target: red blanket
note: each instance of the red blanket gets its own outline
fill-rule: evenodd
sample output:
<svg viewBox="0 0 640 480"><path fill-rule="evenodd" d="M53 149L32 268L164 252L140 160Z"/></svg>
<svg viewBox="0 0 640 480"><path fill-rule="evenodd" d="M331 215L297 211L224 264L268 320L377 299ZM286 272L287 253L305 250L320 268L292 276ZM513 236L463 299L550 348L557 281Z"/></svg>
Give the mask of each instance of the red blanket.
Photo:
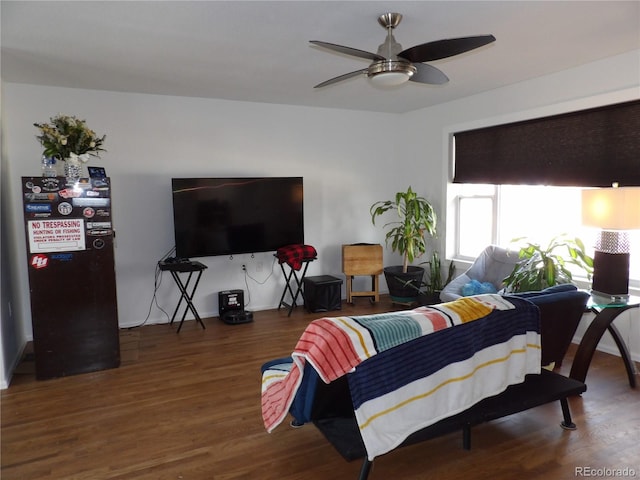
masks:
<svg viewBox="0 0 640 480"><path fill-rule="evenodd" d="M282 247L277 250L276 255L280 264L287 263L293 270L300 270L304 261L309 261L317 259L317 251L313 246L307 245L295 244L293 245L289 245Z"/></svg>

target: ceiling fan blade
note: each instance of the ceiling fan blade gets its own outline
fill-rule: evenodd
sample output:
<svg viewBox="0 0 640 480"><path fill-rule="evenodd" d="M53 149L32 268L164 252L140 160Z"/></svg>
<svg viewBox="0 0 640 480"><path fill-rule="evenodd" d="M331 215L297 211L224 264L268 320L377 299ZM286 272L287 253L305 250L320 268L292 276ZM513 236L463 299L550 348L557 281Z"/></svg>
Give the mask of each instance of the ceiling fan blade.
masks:
<svg viewBox="0 0 640 480"><path fill-rule="evenodd" d="M341 53L358 57L370 60L385 60L385 58L377 54L353 48L315 40L313 40L309 43L322 47Z"/></svg>
<svg viewBox="0 0 640 480"><path fill-rule="evenodd" d="M414 66L418 70L411 76L410 80L415 82L436 85L440 85L448 82L449 78L440 70L430 65L422 63L415 63Z"/></svg>
<svg viewBox="0 0 640 480"><path fill-rule="evenodd" d="M454 56L483 46L493 42L497 39L492 35L481 35L483 36L464 37L440 40L426 43L409 48L396 55L412 62L427 62Z"/></svg>
<svg viewBox="0 0 640 480"><path fill-rule="evenodd" d="M339 82L359 75L364 74L368 72L367 68L355 71L354 71L325 81L319 84L314 86L314 88L319 88Z"/></svg>

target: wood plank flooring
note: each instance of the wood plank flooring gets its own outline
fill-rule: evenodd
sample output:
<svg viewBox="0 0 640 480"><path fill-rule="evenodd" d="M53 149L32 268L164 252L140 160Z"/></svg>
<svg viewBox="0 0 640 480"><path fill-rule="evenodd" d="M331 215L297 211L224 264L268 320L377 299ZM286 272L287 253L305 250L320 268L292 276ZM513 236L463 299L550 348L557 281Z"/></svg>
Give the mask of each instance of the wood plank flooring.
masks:
<svg viewBox="0 0 640 480"><path fill-rule="evenodd" d="M357 480L361 462L347 463L311 424L295 430L284 423L271 434L264 432L260 412L260 366L266 361L289 354L307 323L323 314L307 314L298 306L289 318L283 309L255 313L254 323L230 326L215 318L205 319L206 331L193 322L186 322L179 335L168 324L139 327L139 352L135 359L116 369L46 381L36 381L32 373L16 374L9 388L1 393L1 480L209 480L254 479ZM560 429L561 414L559 404L547 405L472 429L472 451L461 449L461 434L453 434L399 450L376 459L370 480L407 479L463 479L467 480L560 479L576 478L576 468L632 468L640 477L640 389L630 389L620 358L598 352L587 377L588 392L569 401L578 430L571 432ZM378 305L371 305L367 299L356 299L356 306L344 304L342 311L329 314L357 315L395 309L385 296ZM567 374L571 363L571 351L561 371Z"/></svg>

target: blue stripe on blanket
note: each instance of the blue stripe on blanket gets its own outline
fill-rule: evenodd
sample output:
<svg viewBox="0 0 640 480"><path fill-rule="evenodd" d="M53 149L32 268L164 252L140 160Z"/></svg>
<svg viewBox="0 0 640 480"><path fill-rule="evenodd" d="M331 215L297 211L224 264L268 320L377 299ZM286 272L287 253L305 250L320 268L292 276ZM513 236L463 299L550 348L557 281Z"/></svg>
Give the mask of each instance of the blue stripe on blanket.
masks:
<svg viewBox="0 0 640 480"><path fill-rule="evenodd" d="M517 335L523 334L527 331L540 332L538 307L522 299L509 298L517 308L513 310L495 311L485 318L423 336L410 343L405 343L385 352L381 352L357 366L355 374L348 374L354 409L358 409L364 402L381 396L414 381L428 376L450 364L468 359L476 352L490 346L502 343ZM399 353L404 360L400 364L397 360ZM447 341L451 335L455 335L455 341Z"/></svg>
<svg viewBox="0 0 640 480"><path fill-rule="evenodd" d="M293 364L293 361L291 357L284 357L267 362L261 366L261 373L263 373L267 370L279 370L289 372Z"/></svg>
<svg viewBox="0 0 640 480"><path fill-rule="evenodd" d="M422 330L420 324L409 316L398 313L390 313L360 317L349 317L370 332L377 352L387 350L401 344L417 338L422 335Z"/></svg>

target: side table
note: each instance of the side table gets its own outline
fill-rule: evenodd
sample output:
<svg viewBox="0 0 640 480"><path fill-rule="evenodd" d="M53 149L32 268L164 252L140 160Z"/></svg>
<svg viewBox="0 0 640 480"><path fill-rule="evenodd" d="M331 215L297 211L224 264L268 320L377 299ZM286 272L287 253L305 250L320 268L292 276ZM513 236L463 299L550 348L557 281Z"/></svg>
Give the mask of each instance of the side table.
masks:
<svg viewBox="0 0 640 480"><path fill-rule="evenodd" d="M280 264L285 280L285 286L278 307L279 310L282 306L288 308L288 316L290 316L296 304L298 296L302 296L304 301L303 284L310 261L315 261L315 257L311 259L305 259L300 261L304 267L299 278L296 272L296 269L292 267L289 268L289 273L285 272L284 263ZM286 303L285 298L286 293L288 292L291 298L291 304ZM292 284L295 282L294 287ZM293 290L295 287L295 293Z"/></svg>
<svg viewBox="0 0 640 480"><path fill-rule="evenodd" d="M169 271L180 291L181 296L172 316L170 324L173 324L175 318L183 301L185 301L186 305L178 328L176 333L179 333L188 312L190 310L201 327L205 330L205 326L192 301L194 295L203 272L208 267L200 262L185 260L177 260L179 261L168 262L160 261L158 265L161 271ZM198 274L190 292L188 289L194 273ZM183 282L179 275L181 273L189 273L186 282Z"/></svg>
<svg viewBox="0 0 640 480"><path fill-rule="evenodd" d="M627 310L640 307L640 297L632 296L623 300L616 300L592 295L586 306L596 315L587 329L579 345L574 358L569 376L574 379L584 382L592 359L597 346L605 332L609 331L615 342L620 353L626 369L631 389L636 387L635 366L625 342L613 322L621 313Z"/></svg>
<svg viewBox="0 0 640 480"><path fill-rule="evenodd" d="M379 302L379 275L383 273L383 255L382 246L378 244L364 244L342 244L342 270L346 277L346 299L347 303L353 303L353 297L370 297L372 302ZM354 276L371 276L371 290L359 291L353 291L352 285Z"/></svg>
<svg viewBox="0 0 640 480"><path fill-rule="evenodd" d="M291 244L278 249L274 255L278 259L285 281L285 286L278 305L278 310L283 306L288 307L288 316L291 316L293 309L296 305L297 298L301 295L304 301L303 283L309 264L317 259L317 251L313 246L301 244ZM285 297L288 291L291 297L291 304L285 303ZM284 264L287 264L289 268L289 273L286 272ZM296 271L302 270L300 279ZM296 283L292 287L292 281ZM296 289L294 293L293 288Z"/></svg>

